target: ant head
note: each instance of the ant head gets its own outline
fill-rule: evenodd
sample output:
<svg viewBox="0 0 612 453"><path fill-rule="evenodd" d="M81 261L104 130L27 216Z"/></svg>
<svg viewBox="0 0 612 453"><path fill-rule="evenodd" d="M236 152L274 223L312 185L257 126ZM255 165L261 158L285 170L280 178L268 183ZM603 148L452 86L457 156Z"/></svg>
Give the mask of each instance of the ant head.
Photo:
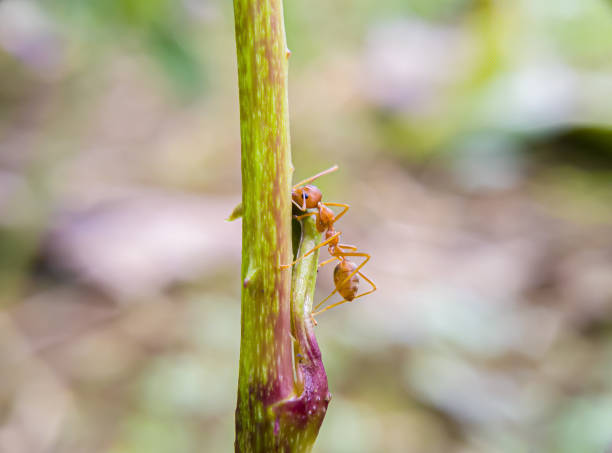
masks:
<svg viewBox="0 0 612 453"><path fill-rule="evenodd" d="M312 185L305 185L305 186L296 188L292 190L292 198L295 203L300 207L305 206L306 209L316 208L318 204L322 198L322 193L316 186Z"/></svg>

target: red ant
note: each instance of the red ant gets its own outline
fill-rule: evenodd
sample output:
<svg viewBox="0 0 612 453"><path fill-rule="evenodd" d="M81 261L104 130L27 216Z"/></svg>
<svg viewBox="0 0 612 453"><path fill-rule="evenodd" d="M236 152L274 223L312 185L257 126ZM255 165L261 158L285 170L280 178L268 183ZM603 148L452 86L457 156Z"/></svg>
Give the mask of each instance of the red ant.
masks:
<svg viewBox="0 0 612 453"><path fill-rule="evenodd" d="M319 177L337 170L337 165L296 184L292 189L292 203L302 211L309 209L318 209L313 212L308 212L295 218L299 220L312 215L316 215L316 227L319 232L325 232L325 240L298 258L290 264L281 265L281 269L289 268L307 256L313 253L321 247L327 245L331 258L319 264L319 268L337 259L341 262L334 268L334 282L336 287L328 297L314 307L315 311L319 307L337 292L343 297L342 301L332 304L321 310L312 314L314 316L334 307L374 292L377 288L374 283L359 271L371 258L369 254L357 251L357 247L352 245L338 243L341 232L335 230L334 223L348 211L350 205L338 203L322 203L322 192L315 186L306 184ZM357 273L372 285L372 290L356 296L358 290L359 280ZM365 257L364 261L358 266L346 257ZM326 205L344 208L339 214L335 215Z"/></svg>

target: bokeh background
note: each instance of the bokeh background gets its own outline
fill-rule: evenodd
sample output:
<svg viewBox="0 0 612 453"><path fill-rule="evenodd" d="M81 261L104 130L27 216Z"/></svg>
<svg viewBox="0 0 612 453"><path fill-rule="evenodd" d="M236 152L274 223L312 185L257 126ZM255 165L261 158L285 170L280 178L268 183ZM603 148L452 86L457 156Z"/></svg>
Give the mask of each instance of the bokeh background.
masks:
<svg viewBox="0 0 612 453"><path fill-rule="evenodd" d="M349 203L353 209L338 223L344 240L373 255L365 271L380 288L375 294L323 314L317 331L334 396L315 448L317 453L605 453L612 447L612 4L606 0L285 0L286 26L290 50L290 106L295 178L302 179L338 162L341 170L318 181L326 200ZM0 450L4 453L179 453L232 451L239 340L239 298L240 222L224 222L240 198L239 125L232 3L220 0L0 0ZM331 291L331 269L320 271L317 299Z"/></svg>

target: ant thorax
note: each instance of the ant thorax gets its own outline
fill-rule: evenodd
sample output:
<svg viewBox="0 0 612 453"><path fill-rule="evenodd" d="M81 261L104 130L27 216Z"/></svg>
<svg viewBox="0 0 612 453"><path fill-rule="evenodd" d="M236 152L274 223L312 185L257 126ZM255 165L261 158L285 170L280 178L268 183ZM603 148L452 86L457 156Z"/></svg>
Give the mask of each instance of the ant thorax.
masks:
<svg viewBox="0 0 612 453"><path fill-rule="evenodd" d="M332 227L335 220L335 216L332 210L330 209L321 202L319 205L319 214L317 217L317 227L318 231L322 232L328 230Z"/></svg>

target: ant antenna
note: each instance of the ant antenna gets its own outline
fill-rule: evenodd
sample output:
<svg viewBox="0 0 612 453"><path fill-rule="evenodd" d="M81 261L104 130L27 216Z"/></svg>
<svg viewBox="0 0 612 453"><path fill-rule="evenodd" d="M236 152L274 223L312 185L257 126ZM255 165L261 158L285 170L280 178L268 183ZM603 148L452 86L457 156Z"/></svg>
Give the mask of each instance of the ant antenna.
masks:
<svg viewBox="0 0 612 453"><path fill-rule="evenodd" d="M314 180L324 175L331 173L339 169L338 165L335 165L321 172L302 181L298 183L293 186L294 189L305 184Z"/></svg>

